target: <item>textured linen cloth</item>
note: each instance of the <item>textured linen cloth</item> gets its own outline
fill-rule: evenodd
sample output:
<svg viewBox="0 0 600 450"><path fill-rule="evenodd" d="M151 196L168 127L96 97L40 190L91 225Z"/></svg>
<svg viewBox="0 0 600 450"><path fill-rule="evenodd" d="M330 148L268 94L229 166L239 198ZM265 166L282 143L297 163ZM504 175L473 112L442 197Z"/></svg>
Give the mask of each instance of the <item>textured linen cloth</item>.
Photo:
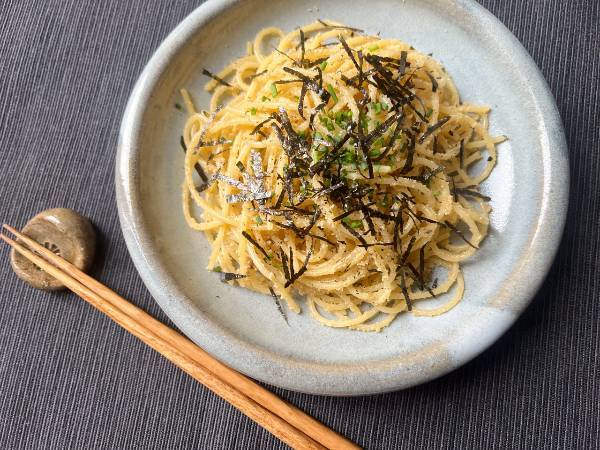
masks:
<svg viewBox="0 0 600 450"><path fill-rule="evenodd" d="M440 379L415 388L386 395L351 398L320 397L273 389L276 393L359 444L369 448L600 448L600 240L598 232L600 221L600 0L481 0L519 38L541 68L557 101L565 126L571 161L571 184L569 218L558 256L542 289L516 324L489 350L465 366ZM72 207L92 219L100 233L100 256L92 274L161 320L170 323L144 287L126 251L117 218L113 174L118 131L124 107L135 80L159 43L200 1L143 0L61 1L0 0L0 220L19 226L41 209L58 206ZM286 448L279 441L71 293L51 294L31 289L15 277L9 266L7 246L0 248L0 449L31 449L198 448L225 449Z"/></svg>

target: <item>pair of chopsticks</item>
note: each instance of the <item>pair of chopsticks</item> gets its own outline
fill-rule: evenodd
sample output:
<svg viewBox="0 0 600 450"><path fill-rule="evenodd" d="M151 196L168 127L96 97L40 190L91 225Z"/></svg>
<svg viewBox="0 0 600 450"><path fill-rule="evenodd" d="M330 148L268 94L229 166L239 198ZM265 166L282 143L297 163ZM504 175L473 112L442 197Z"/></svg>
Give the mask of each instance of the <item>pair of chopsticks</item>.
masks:
<svg viewBox="0 0 600 450"><path fill-rule="evenodd" d="M162 355L167 359L291 447L301 449L355 449L359 448L353 443L245 376L218 361L185 337L152 317L76 267L10 226L4 224L4 228L16 236L20 242L15 241L1 233L0 238L41 269L60 281L73 292ZM29 249L20 243L27 244Z"/></svg>

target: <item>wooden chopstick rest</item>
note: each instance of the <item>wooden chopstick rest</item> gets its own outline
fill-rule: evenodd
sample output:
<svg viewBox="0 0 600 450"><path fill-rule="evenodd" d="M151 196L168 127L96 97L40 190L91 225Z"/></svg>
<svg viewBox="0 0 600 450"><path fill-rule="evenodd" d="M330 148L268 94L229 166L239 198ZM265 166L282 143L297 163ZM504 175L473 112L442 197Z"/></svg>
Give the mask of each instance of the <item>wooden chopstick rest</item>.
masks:
<svg viewBox="0 0 600 450"><path fill-rule="evenodd" d="M95 253L96 243L96 237L94 229L89 220L72 209L62 208L53 208L41 212L28 221L21 233L36 241L55 254L70 262L79 269L85 271L91 267ZM40 270L32 263L13 249L10 255L11 265L16 275L34 288L45 290L54 290L63 289L64 285L57 279Z"/></svg>

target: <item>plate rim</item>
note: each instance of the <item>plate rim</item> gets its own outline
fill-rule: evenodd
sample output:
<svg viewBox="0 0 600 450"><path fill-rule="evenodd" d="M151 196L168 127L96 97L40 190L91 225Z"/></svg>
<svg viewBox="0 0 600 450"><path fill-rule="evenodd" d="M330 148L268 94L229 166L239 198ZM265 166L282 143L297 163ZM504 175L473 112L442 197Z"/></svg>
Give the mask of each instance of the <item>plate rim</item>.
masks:
<svg viewBox="0 0 600 450"><path fill-rule="evenodd" d="M381 369L354 365L308 363L297 361L248 343L230 334L222 327L205 316L198 320L197 310L192 314L193 305L160 269L158 257L148 244L152 240L142 221L136 165L139 153L138 136L147 103L153 88L173 57L199 29L224 11L237 5L243 0L208 0L193 11L169 33L157 49L143 70L130 95L121 124L116 159L115 175L116 195L119 220L128 251L141 278L155 300L171 320L192 340L223 362L252 377L269 384L299 392L326 395L361 395L381 393L406 388L429 381L450 372L467 363L487 349L508 330L530 303L544 280L552 264L560 243L568 207L569 181L568 149L560 115L556 103L543 75L525 48L498 18L474 0L437 0L441 3L460 9L495 28L499 38L514 51L513 58L529 75L530 87L538 109L545 113L541 128L546 139L542 146L544 166L544 181L541 208L534 232L521 256L520 272L512 271L508 278L515 278L520 301L510 303L515 314L497 318L494 322L494 331L486 335L450 365L434 365L411 375L392 366L390 358L382 361ZM360 371L371 378L376 377L377 383L360 382ZM558 163L548 165L548 159L557 159ZM559 127L550 130L549 124ZM189 318L196 315L196 323Z"/></svg>

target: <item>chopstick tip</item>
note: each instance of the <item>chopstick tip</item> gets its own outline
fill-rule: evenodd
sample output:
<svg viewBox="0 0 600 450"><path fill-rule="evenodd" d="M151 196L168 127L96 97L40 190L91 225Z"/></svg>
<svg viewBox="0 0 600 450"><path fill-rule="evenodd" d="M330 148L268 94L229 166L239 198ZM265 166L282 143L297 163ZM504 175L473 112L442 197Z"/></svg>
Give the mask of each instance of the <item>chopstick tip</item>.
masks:
<svg viewBox="0 0 600 450"><path fill-rule="evenodd" d="M13 235L16 230L11 226L5 223L2 226L2 228L6 229L12 233L13 233Z"/></svg>

